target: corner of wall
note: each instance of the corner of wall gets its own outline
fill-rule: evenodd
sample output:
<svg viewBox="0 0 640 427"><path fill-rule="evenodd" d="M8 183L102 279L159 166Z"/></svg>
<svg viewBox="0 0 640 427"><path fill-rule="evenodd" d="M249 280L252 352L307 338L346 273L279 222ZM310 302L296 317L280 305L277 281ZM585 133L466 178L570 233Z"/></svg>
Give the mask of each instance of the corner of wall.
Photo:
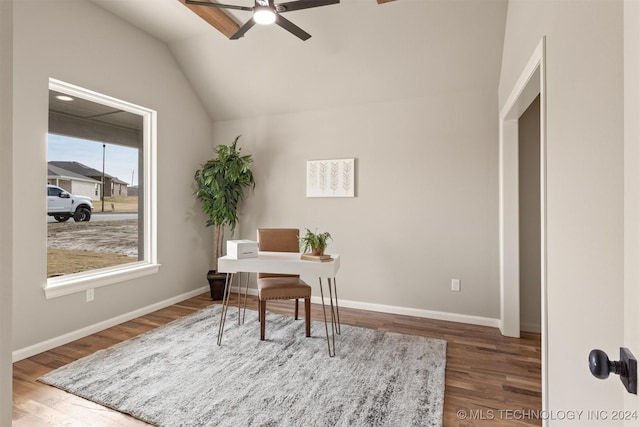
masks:
<svg viewBox="0 0 640 427"><path fill-rule="evenodd" d="M11 358L12 324L12 203L0 203L0 397L0 425L11 425L12 415L12 362ZM13 0L2 0L0 4L0 200L12 200L12 139L13 69Z"/></svg>

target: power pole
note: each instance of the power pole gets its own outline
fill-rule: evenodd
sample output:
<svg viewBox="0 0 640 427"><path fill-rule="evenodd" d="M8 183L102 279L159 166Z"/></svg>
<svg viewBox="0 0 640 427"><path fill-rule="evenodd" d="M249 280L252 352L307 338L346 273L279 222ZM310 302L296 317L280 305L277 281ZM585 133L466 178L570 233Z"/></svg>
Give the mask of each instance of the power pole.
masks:
<svg viewBox="0 0 640 427"><path fill-rule="evenodd" d="M102 178L102 191L101 198L102 210L100 211L104 212L104 205L105 185L105 154L106 144L103 144L103 157Z"/></svg>

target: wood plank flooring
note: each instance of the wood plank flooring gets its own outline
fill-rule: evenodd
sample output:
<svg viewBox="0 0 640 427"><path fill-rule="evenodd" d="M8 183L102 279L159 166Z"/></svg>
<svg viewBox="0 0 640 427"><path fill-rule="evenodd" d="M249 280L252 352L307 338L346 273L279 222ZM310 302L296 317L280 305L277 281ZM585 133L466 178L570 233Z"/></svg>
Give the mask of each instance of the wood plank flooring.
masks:
<svg viewBox="0 0 640 427"><path fill-rule="evenodd" d="M444 426L465 427L494 426L534 426L542 424L536 417L541 408L541 343L539 334L524 333L521 339L502 337L497 329L472 325L351 309L340 308L341 323L368 328L443 339L447 341L447 360L445 386ZM214 303L207 293L18 362L14 363L13 427L66 426L147 426L144 422L38 382L38 377L65 364L189 314ZM293 302L268 302L267 310L293 316ZM312 319L322 320L321 306L312 305ZM256 297L249 297L248 308L257 309ZM259 337L259 326L256 324L256 341Z"/></svg>

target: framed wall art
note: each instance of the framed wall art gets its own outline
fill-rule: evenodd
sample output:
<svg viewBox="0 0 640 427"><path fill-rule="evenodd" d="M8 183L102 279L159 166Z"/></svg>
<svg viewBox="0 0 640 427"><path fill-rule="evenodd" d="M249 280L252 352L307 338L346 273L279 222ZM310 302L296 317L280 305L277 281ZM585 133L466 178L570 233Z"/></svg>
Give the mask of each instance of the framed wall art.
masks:
<svg viewBox="0 0 640 427"><path fill-rule="evenodd" d="M306 197L355 197L355 158L347 158L345 159L315 160L307 161L307 184Z"/></svg>

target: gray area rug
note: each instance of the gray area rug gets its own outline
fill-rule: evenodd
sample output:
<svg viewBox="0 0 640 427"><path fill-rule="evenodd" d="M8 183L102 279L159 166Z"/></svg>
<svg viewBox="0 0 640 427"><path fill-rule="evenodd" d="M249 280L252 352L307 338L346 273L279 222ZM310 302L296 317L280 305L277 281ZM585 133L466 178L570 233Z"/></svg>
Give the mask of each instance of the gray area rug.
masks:
<svg viewBox="0 0 640 427"><path fill-rule="evenodd" d="M221 306L215 305L57 369L38 379L43 382L158 426L438 426L442 425L446 352L446 341L342 325L342 334L336 337L337 356L329 359L323 322L312 322L312 338L304 338L304 321L267 312L267 341L260 342L257 312L247 310L245 325L237 326L236 310L229 310L222 346L216 345Z"/></svg>

